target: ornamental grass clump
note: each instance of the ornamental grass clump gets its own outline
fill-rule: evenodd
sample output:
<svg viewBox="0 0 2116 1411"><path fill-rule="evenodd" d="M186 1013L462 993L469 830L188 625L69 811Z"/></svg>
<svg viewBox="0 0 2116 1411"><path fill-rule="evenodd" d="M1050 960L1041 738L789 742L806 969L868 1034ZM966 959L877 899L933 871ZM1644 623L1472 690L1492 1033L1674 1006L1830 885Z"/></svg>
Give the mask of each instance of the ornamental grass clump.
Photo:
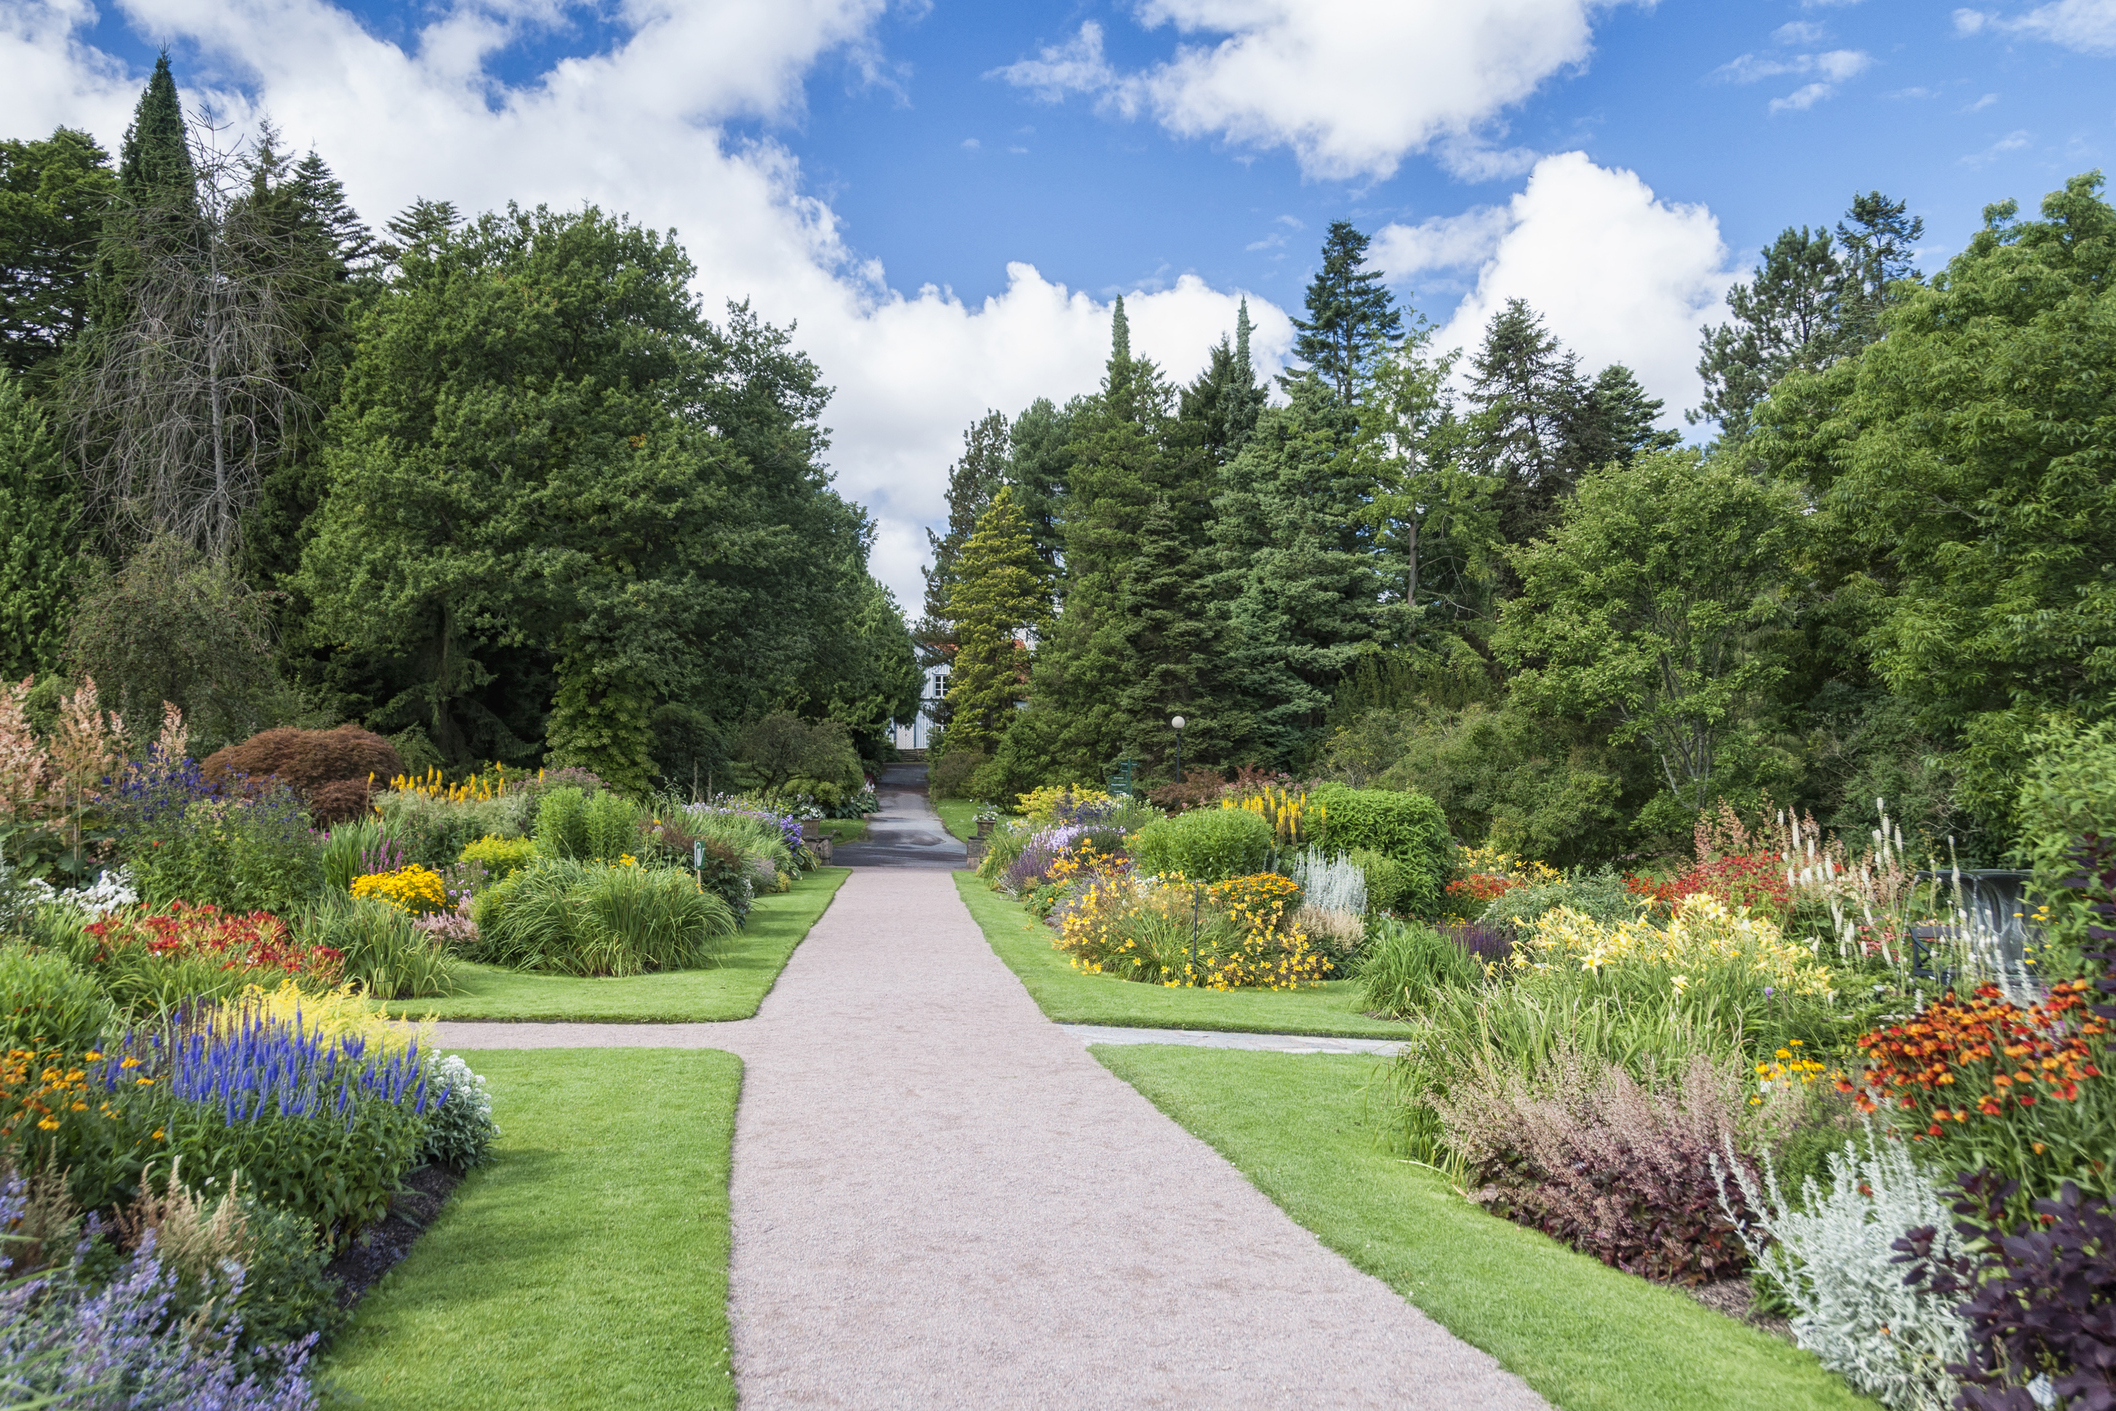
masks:
<svg viewBox="0 0 2116 1411"><path fill-rule="evenodd" d="M1374 923L1355 975L1360 987L1362 1009L1371 1014L1401 1018L1421 1013L1436 991L1450 987L1472 991L1484 982L1485 966L1476 955L1447 932L1415 922L1386 919Z"/></svg>
<svg viewBox="0 0 2116 1411"><path fill-rule="evenodd" d="M402 999L450 994L456 987L455 958L450 946L461 941L460 929L469 925L455 910L411 912L395 902L368 895L327 894L295 921L303 942L335 951L340 957L340 977L379 999Z"/></svg>
<svg viewBox="0 0 2116 1411"><path fill-rule="evenodd" d="M703 890L687 870L545 859L486 890L475 902L478 959L519 969L586 976L621 976L715 964L724 941L736 932L736 916L721 898Z"/></svg>
<svg viewBox="0 0 2116 1411"><path fill-rule="evenodd" d="M1947 1204L1938 1180L1907 1148L1870 1129L1829 1156L1829 1184L1806 1178L1798 1203L1786 1199L1767 1153L1760 1181L1727 1144L1713 1159L1714 1176L1722 1181L1726 1213L1758 1267L1792 1310L1790 1320L1795 1341L1828 1368L1896 1411L1943 1411L1954 1406L1959 1383L1951 1368L1967 1360L1967 1325L1955 1309L1960 1297L1906 1279L1902 1242L1915 1229L1930 1233L1929 1254L1945 1262L1959 1250L1946 1226Z"/></svg>

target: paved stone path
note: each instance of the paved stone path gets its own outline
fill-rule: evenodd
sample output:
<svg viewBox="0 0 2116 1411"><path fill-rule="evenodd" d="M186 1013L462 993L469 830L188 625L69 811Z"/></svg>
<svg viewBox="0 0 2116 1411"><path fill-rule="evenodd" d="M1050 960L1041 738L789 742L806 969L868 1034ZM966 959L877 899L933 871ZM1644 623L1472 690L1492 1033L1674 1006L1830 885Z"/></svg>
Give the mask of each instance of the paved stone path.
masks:
<svg viewBox="0 0 2116 1411"><path fill-rule="evenodd" d="M1138 1040L1143 1032L1051 1025L982 938L945 869L916 860L859 867L840 889L753 1020L713 1025L441 1024L446 1046L720 1046L745 1059L731 1182L730 1310L738 1392L746 1408L1544 1408L1534 1391L1303 1231L1207 1145L1190 1136L1086 1053L1086 1042ZM1225 1035L1246 1044L1345 1045L1356 1041ZM1181 1043L1208 1039L1192 1031L1164 1031Z"/></svg>

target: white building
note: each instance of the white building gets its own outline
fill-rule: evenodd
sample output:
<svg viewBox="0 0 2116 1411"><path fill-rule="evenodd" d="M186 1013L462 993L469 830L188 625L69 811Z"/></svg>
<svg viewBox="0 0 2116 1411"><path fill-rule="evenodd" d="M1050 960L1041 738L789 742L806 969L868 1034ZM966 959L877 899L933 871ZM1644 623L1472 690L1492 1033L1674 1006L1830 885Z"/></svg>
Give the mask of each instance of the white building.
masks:
<svg viewBox="0 0 2116 1411"><path fill-rule="evenodd" d="M931 734L936 724L933 711L945 694L949 668L945 665L936 665L926 669L920 708L913 722L909 726L899 724L894 727L894 743L899 750L924 749L929 747Z"/></svg>

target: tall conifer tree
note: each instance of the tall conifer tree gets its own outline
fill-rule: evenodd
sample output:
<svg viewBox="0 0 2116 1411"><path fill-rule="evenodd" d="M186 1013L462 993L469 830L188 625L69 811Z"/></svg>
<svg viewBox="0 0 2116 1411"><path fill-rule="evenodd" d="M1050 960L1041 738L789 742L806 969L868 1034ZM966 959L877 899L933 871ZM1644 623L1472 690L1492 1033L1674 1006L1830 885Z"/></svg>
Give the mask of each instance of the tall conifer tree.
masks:
<svg viewBox="0 0 2116 1411"><path fill-rule="evenodd" d="M77 496L57 443L36 404L24 394L21 377L0 366L0 681L18 681L28 674L54 670L64 648L74 569Z"/></svg>
<svg viewBox="0 0 2116 1411"><path fill-rule="evenodd" d="M1323 267L1309 283L1305 298L1309 318L1294 321L1298 334L1295 353L1345 404L1353 400L1359 378L1370 361L1402 335L1401 313L1383 282L1383 272L1366 268L1366 253L1371 239L1344 220L1331 223L1323 249Z"/></svg>
<svg viewBox="0 0 2116 1411"><path fill-rule="evenodd" d="M1036 622L1044 597L1039 565L1027 527L1015 503L1011 487L1002 486L962 547L949 608L956 625L956 651L948 698L951 714L944 739L949 752L995 750L1004 737L1029 689L1028 651L1022 633Z"/></svg>
<svg viewBox="0 0 2116 1411"><path fill-rule="evenodd" d="M950 468L946 496L949 509L948 527L945 536L926 530L932 560L921 569L926 585L925 613L916 633L925 666L947 665L954 656L954 621L950 604L956 582L956 562L977 523L1006 479L1010 431L1005 415L990 410L964 432L964 452Z"/></svg>

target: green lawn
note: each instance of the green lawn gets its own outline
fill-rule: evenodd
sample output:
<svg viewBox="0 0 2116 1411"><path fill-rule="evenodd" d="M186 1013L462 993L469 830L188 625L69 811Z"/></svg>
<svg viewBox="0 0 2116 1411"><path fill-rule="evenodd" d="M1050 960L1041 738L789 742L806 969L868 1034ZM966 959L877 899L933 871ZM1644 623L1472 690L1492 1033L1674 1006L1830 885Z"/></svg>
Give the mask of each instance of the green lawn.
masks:
<svg viewBox="0 0 2116 1411"><path fill-rule="evenodd" d="M1390 1038L1406 1036L1408 1024L1371 1018L1357 1010L1354 983L1340 980L1297 991L1174 989L1079 972L1051 944L1052 932L1035 916L970 873L954 874L962 897L996 953L1014 971L1050 1020L1063 1023Z"/></svg>
<svg viewBox="0 0 2116 1411"><path fill-rule="evenodd" d="M458 1020L630 1022L703 1022L745 1019L753 1015L795 948L823 912L850 868L820 868L802 877L789 892L760 898L719 966L606 980L525 973L480 964L461 966L462 986L455 995L394 1002L387 1007L395 1014Z"/></svg>
<svg viewBox="0 0 2116 1411"><path fill-rule="evenodd" d="M945 799L932 802L948 832L962 841L970 841L975 835L975 814L981 806L977 801L968 799Z"/></svg>
<svg viewBox="0 0 2116 1411"><path fill-rule="evenodd" d="M1676 1290L1636 1279L1468 1204L1432 1169L1391 1158L1380 1139L1386 1104L1376 1060L1358 1056L1294 1055L1156 1045L1094 1046L1097 1059L1222 1155L1291 1216L1358 1267L1382 1279L1455 1334L1492 1354L1553 1403L1570 1411L1817 1411L1875 1407L1794 1347L1702 1307Z"/></svg>
<svg viewBox="0 0 2116 1411"><path fill-rule="evenodd" d="M863 818L847 819L825 819L816 821L816 828L836 845L861 841L866 837L867 825Z"/></svg>
<svg viewBox="0 0 2116 1411"><path fill-rule="evenodd" d="M727 1322L728 1171L741 1061L725 1052L618 1049L477 1052L472 1061L490 1081L501 1135L494 1163L468 1177L413 1253L364 1298L354 1322L322 1362L324 1377L374 1411L590 1411L608 1407L732 1408L735 1402Z"/></svg>

